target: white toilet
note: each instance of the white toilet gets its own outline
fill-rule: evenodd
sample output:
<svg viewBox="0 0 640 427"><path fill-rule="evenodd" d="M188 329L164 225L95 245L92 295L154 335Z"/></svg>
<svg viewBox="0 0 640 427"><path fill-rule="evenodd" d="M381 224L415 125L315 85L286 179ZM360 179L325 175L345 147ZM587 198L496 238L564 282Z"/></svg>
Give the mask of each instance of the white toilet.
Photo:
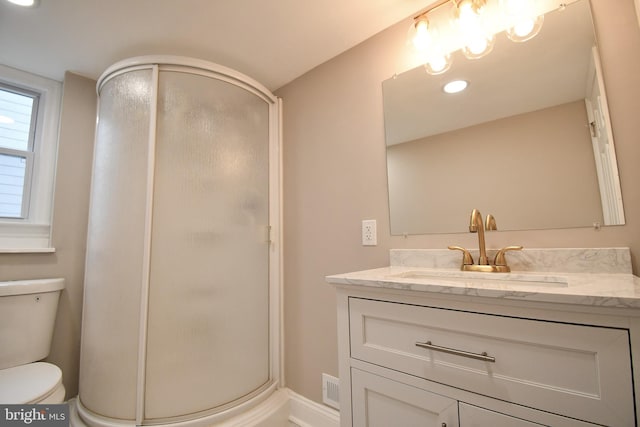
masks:
<svg viewBox="0 0 640 427"><path fill-rule="evenodd" d="M0 404L52 404L64 402L65 392L60 368L52 364L40 361L49 354L59 297L64 285L64 279L43 279L0 282Z"/></svg>

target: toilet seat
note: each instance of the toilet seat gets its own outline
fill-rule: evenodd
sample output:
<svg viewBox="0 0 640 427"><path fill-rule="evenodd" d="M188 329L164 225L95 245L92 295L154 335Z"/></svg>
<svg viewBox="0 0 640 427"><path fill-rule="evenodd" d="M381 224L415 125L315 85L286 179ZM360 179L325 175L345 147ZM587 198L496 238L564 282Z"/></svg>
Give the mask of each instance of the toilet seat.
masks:
<svg viewBox="0 0 640 427"><path fill-rule="evenodd" d="M64 387L62 383L62 373L59 367L52 364L44 362L37 362L0 370L0 404L26 404L49 403L62 403L64 400Z"/></svg>

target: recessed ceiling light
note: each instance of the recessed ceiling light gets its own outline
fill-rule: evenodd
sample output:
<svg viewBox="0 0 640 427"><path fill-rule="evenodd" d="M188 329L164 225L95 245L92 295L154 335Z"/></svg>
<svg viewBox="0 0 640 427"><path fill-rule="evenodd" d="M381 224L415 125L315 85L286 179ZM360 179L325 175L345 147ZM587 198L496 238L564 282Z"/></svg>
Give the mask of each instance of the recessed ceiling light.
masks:
<svg viewBox="0 0 640 427"><path fill-rule="evenodd" d="M38 4L38 0L7 0L8 2L19 6L26 7L36 7Z"/></svg>
<svg viewBox="0 0 640 427"><path fill-rule="evenodd" d="M443 88L444 92L451 94L460 92L466 89L468 85L468 82L464 80L454 80L450 82L446 84L445 84Z"/></svg>

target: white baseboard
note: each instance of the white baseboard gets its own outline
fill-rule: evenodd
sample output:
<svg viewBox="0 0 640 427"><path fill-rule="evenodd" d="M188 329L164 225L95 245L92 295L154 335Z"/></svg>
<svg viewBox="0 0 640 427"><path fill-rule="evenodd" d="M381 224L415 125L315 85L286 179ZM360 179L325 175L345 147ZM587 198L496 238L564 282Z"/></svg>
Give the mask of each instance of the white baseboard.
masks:
<svg viewBox="0 0 640 427"><path fill-rule="evenodd" d="M305 427L338 427L340 423L339 412L327 406L317 403L298 394L287 388L289 395L290 413L289 420L294 426Z"/></svg>

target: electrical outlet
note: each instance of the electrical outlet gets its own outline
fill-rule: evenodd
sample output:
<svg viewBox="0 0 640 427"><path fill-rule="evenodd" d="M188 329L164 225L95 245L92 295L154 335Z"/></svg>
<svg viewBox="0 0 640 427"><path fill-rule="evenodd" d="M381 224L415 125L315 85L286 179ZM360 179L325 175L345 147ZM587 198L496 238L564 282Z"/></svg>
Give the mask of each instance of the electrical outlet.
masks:
<svg viewBox="0 0 640 427"><path fill-rule="evenodd" d="M377 246L377 241L376 220L362 220L362 246Z"/></svg>

